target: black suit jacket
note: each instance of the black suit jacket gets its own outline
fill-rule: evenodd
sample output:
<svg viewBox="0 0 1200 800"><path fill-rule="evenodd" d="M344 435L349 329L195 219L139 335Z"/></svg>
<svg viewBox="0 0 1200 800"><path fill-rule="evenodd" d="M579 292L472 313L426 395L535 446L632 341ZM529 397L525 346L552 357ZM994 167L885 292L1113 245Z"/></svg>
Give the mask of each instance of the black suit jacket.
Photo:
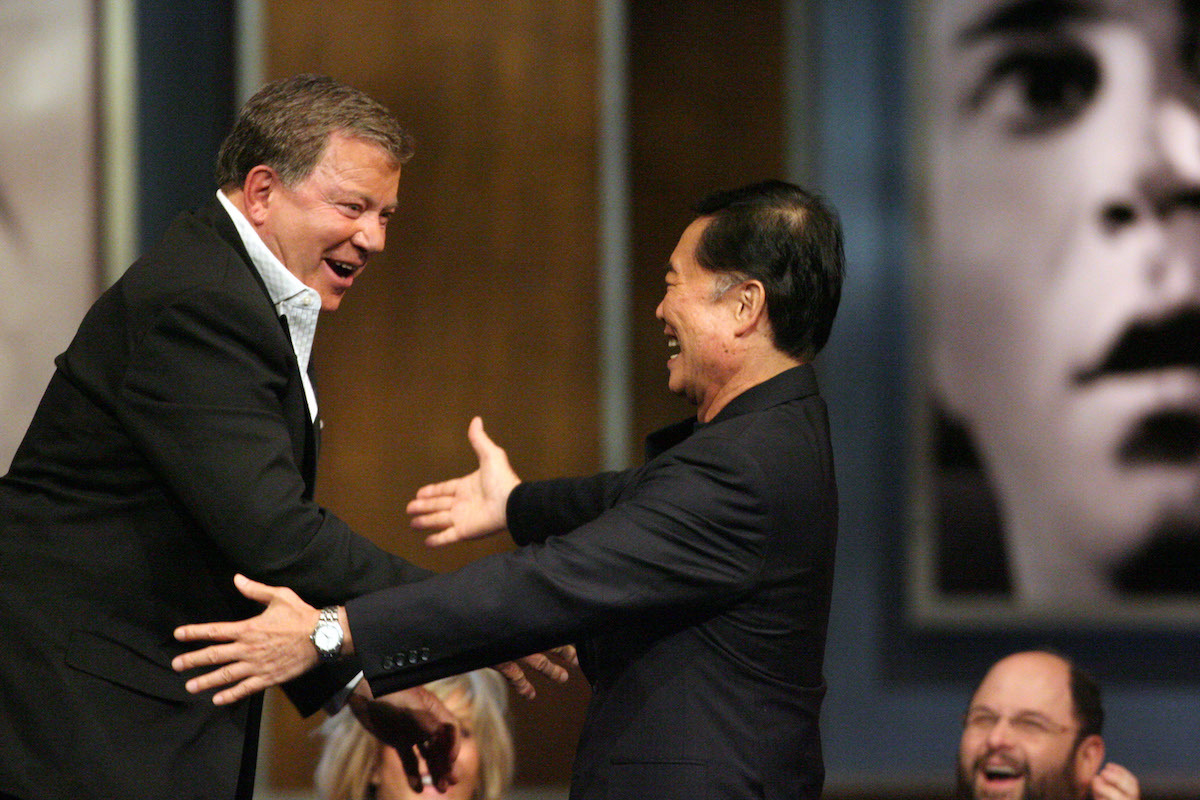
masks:
<svg viewBox="0 0 1200 800"><path fill-rule="evenodd" d="M836 528L836 493L826 411L810 366L788 371L737 396L710 424L682 423L650 437L650 460L639 469L590 477L521 484L509 499L508 522L521 549L480 560L455 573L351 600L347 609L356 648L375 691L388 691L574 640L594 692L573 770L572 799L817 798L823 779L818 720Z"/></svg>
<svg viewBox="0 0 1200 800"><path fill-rule="evenodd" d="M290 586L315 606L344 602L350 595L424 577L429 573L381 551L312 501L317 442L292 346L227 214L214 199L203 211L177 219L157 248L138 261L89 311L57 367L8 475L0 481L0 775L0 790L25 798L249 798L252 785L260 700L216 708L208 696L189 696L169 661L186 648L173 641L173 628L184 623L247 617L259 611L231 585L237 570L269 584ZM287 688L303 713L315 711L346 674L314 676Z"/></svg>

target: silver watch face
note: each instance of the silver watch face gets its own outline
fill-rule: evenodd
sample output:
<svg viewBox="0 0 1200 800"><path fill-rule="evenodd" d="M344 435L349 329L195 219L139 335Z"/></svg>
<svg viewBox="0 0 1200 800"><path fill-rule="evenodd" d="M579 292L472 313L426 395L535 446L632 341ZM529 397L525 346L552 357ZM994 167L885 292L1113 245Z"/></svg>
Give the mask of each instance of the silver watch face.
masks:
<svg viewBox="0 0 1200 800"><path fill-rule="evenodd" d="M321 625L313 632L313 641L319 651L326 652L331 652L337 649L340 643L339 631L336 626L328 625Z"/></svg>

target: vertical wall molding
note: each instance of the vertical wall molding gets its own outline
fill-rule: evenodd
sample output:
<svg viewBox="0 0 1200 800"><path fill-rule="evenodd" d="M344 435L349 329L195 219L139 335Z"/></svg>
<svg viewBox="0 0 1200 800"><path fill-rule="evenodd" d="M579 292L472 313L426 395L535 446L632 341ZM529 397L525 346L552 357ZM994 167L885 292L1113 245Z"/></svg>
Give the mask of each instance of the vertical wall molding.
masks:
<svg viewBox="0 0 1200 800"><path fill-rule="evenodd" d="M628 104L628 46L626 0L599 0L597 4L599 51L598 104L599 114L598 143L599 319L600 346L599 389L601 456L604 469L613 470L628 467L632 427L632 386L630 261L632 256L630 241L629 137Z"/></svg>
<svg viewBox="0 0 1200 800"><path fill-rule="evenodd" d="M265 15L262 0L235 0L234 5L235 79L235 108L240 108L266 80Z"/></svg>
<svg viewBox="0 0 1200 800"><path fill-rule="evenodd" d="M111 284L135 258L139 231L137 186L138 168L137 128L136 41L136 10L134 0L102 0L99 16L99 73L101 169L100 189L101 239L100 244L104 286Z"/></svg>

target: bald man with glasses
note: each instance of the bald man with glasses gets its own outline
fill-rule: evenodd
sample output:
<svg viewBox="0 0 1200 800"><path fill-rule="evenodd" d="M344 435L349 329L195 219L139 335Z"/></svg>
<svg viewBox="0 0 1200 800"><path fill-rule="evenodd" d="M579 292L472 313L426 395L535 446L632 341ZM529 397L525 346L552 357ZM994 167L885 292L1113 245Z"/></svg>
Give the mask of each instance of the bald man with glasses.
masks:
<svg viewBox="0 0 1200 800"><path fill-rule="evenodd" d="M1140 800L1137 777L1119 765L1105 762L1105 748L1102 732L1104 714L1098 685L1085 673L1060 655L1039 650L1012 654L993 665L975 691L965 715L958 762L958 799L970 800Z"/></svg>

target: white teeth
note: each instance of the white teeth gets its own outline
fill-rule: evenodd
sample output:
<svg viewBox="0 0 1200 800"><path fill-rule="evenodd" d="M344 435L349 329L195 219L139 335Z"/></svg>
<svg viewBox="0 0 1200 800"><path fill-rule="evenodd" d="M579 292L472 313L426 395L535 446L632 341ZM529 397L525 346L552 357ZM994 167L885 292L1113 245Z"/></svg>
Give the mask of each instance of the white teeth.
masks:
<svg viewBox="0 0 1200 800"><path fill-rule="evenodd" d="M670 338L667 343L669 348L675 349L679 347L678 341L674 338Z"/></svg>

